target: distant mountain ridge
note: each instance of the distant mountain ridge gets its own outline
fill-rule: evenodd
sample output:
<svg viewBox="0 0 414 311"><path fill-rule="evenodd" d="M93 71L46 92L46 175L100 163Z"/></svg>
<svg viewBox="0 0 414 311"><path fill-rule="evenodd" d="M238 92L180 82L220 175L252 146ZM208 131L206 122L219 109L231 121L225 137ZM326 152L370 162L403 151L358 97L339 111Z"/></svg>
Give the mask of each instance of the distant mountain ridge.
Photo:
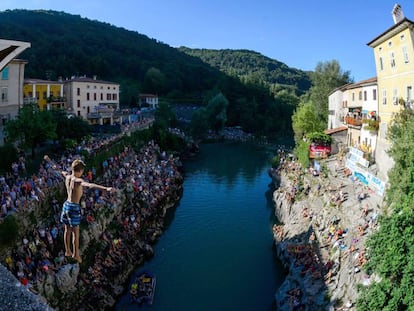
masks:
<svg viewBox="0 0 414 311"><path fill-rule="evenodd" d="M284 86L293 86L301 93L310 88L310 81L306 72L289 67L285 64L264 56L257 52L245 50L217 50L180 48L176 49L142 34L102 22L91 20L62 12L46 10L8 10L0 13L0 38L15 40L28 41L32 43L32 47L23 54L29 61L26 72L28 77L45 78L69 77L76 74L97 75L106 79L116 79L127 76L143 82L146 71L153 65L169 68L163 72L173 72L179 66L183 69L193 69L201 71L211 71L208 67L187 58L179 53L173 52L177 50L200 59L204 62L228 74L246 79L258 77L269 84L278 84ZM178 84L183 83L189 87L193 87L191 81L181 80ZM188 71L179 78L184 79ZM169 79L176 80L172 74Z"/></svg>
<svg viewBox="0 0 414 311"><path fill-rule="evenodd" d="M223 49L218 50L208 49L192 49L185 47L181 47L178 49L192 56L198 57L212 66L219 69L227 74L239 77L243 81L256 80L260 80L272 87L285 87L292 88L301 94L309 89L311 85L309 74L301 70L290 67L283 63L265 56L257 52L243 49L239 50Z"/></svg>

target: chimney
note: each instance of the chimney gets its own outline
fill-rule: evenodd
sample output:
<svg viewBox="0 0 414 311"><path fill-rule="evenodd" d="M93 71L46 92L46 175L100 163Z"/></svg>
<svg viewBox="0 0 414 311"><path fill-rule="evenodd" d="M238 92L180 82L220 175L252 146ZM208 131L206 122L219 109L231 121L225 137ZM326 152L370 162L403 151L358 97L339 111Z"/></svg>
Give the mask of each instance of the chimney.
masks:
<svg viewBox="0 0 414 311"><path fill-rule="evenodd" d="M395 4L393 8L392 13L391 11L393 17L394 23L395 24L399 23L400 21L404 19L404 15L401 6L399 4Z"/></svg>

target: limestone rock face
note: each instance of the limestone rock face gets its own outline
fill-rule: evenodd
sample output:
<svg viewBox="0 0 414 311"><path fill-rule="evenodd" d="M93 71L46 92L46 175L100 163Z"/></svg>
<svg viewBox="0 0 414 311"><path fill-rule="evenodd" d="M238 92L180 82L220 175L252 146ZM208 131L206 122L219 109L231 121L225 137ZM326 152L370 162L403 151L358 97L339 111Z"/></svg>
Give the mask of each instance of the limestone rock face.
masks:
<svg viewBox="0 0 414 311"><path fill-rule="evenodd" d="M80 270L79 264L67 264L63 266L62 266L60 270L56 273L55 277L56 281L56 284L59 290L64 293L69 291L75 287Z"/></svg>
<svg viewBox="0 0 414 311"><path fill-rule="evenodd" d="M276 215L279 221L274 227L274 238L276 245L277 254L287 271L286 279L275 295L278 310L289 311L298 308L302 310L338 310L354 304L358 296L358 286L364 286L375 281L375 277L370 276L362 270L361 256L365 251L367 237L376 230L376 218L382 211L383 198L356 179L346 176L343 167L338 166L335 158L330 158L324 161L326 168L326 175L314 176L307 171L300 169L291 170L288 168L281 171L278 189L273 194ZM369 195L361 202L357 197L362 192ZM337 196L342 197L340 203L333 201ZM309 190L306 194L304 189L308 186Z"/></svg>
<svg viewBox="0 0 414 311"><path fill-rule="evenodd" d="M55 281L53 275L49 274L47 274L45 282L43 284L44 294L46 298L50 298L53 297L54 293L54 287Z"/></svg>

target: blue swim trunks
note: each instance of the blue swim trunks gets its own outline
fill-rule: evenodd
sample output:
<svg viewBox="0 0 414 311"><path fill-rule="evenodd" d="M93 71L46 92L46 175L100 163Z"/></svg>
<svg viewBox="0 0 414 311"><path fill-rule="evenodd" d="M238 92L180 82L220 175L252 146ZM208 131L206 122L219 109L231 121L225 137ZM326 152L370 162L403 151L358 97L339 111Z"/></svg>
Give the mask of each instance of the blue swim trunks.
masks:
<svg viewBox="0 0 414 311"><path fill-rule="evenodd" d="M65 201L63 205L62 211L60 219L61 222L72 227L78 226L80 224L81 216L81 209L79 204L66 201Z"/></svg>

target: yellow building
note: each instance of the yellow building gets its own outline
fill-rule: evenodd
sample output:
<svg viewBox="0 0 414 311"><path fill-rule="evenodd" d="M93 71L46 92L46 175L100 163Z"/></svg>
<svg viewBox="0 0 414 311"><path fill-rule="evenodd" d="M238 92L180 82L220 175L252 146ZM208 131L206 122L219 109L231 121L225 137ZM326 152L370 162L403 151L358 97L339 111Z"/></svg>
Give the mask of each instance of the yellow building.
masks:
<svg viewBox="0 0 414 311"><path fill-rule="evenodd" d="M377 162L381 163L380 168L382 169L381 176L386 178L388 170L393 166L393 162L386 152L390 148L390 143L387 139L387 132L394 115L407 106L411 107L414 99L413 93L414 81L414 22L404 17L404 15L399 5L395 5L392 12L394 21L394 25L368 43L367 45L374 49L378 88L378 113L380 122L376 153Z"/></svg>
<svg viewBox="0 0 414 311"><path fill-rule="evenodd" d="M65 108L65 104L64 83L60 81L52 81L36 79L25 79L23 89L24 103L32 103L37 104L40 110L49 110L54 109Z"/></svg>

